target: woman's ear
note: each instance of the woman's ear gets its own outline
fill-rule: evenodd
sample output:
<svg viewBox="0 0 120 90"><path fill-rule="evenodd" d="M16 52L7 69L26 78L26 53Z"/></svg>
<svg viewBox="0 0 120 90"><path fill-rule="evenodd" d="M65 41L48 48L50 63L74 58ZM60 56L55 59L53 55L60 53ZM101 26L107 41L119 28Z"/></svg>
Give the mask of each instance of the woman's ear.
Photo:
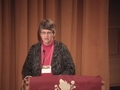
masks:
<svg viewBox="0 0 120 90"><path fill-rule="evenodd" d="M56 34L57 33L53 33L54 37Z"/></svg>

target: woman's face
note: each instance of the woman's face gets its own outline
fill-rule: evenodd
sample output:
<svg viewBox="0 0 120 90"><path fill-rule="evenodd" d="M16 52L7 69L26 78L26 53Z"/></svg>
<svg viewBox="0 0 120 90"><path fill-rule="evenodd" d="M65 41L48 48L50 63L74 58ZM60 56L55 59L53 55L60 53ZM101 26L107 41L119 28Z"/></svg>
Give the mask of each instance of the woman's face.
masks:
<svg viewBox="0 0 120 90"><path fill-rule="evenodd" d="M51 44L51 43L53 40L55 34L50 30L44 29L42 29L40 33L41 38L44 44L47 45Z"/></svg>

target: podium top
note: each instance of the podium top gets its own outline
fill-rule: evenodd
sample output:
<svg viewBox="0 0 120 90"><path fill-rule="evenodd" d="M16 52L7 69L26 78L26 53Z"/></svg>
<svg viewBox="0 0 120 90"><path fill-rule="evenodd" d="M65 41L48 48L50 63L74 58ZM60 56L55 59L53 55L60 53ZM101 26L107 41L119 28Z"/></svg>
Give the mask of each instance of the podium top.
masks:
<svg viewBox="0 0 120 90"><path fill-rule="evenodd" d="M97 76L83 76L67 75L60 75L58 76L46 76L48 77L44 76L34 77L30 77L29 88L29 90L101 90L102 82L102 81L101 77Z"/></svg>

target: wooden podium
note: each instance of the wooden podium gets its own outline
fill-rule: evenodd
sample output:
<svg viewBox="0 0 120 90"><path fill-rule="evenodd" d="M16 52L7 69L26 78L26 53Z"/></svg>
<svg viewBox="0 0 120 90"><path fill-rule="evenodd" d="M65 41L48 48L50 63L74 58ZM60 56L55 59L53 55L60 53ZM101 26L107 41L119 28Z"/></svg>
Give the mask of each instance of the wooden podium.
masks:
<svg viewBox="0 0 120 90"><path fill-rule="evenodd" d="M29 76L24 79L23 90L104 90L104 86L101 78L98 76L94 77L96 76L83 76L67 75L59 75L57 76L45 76L33 77L29 77Z"/></svg>

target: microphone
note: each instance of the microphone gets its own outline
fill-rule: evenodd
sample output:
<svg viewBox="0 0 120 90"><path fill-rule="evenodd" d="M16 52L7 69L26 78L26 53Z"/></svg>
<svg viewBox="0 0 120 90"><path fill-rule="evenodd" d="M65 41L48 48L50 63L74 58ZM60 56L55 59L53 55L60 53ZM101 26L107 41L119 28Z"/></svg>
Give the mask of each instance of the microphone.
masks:
<svg viewBox="0 0 120 90"><path fill-rule="evenodd" d="M43 57L43 61L42 66L44 64L45 60L45 50L43 50L43 55L44 53Z"/></svg>
<svg viewBox="0 0 120 90"><path fill-rule="evenodd" d="M44 55L45 54L45 50L43 50Z"/></svg>

